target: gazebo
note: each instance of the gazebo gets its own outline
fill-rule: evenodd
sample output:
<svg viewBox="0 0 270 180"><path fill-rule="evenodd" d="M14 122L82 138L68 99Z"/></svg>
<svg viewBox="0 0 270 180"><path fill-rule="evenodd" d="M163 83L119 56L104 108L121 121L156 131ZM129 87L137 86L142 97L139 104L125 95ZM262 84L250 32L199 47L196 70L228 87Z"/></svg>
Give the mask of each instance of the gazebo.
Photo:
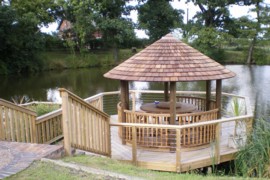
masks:
<svg viewBox="0 0 270 180"><path fill-rule="evenodd" d="M120 80L121 90L121 114L122 122L126 122L125 110L129 110L129 81L158 82L164 82L164 101L169 102L169 111L170 117L168 122L174 126L177 114L176 109L176 83L179 82L206 81L206 86L205 107L206 111L210 109L211 89L211 82L216 81L215 105L218 110L217 115L217 119L221 119L221 103L222 83L222 79L232 78L236 75L234 73L212 59L203 54L197 50L184 43L170 33L168 34L117 66L105 74L103 76L107 78Z"/></svg>

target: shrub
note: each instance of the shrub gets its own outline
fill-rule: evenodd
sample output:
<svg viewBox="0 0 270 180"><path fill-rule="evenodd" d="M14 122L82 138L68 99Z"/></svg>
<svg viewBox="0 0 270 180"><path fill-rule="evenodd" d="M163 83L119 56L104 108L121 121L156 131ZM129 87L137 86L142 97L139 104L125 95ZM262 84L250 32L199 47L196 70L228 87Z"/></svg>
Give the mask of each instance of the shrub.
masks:
<svg viewBox="0 0 270 180"><path fill-rule="evenodd" d="M31 106L28 108L36 112L38 117L39 116L40 116L48 113L58 109L60 108L60 105L58 104L38 104Z"/></svg>

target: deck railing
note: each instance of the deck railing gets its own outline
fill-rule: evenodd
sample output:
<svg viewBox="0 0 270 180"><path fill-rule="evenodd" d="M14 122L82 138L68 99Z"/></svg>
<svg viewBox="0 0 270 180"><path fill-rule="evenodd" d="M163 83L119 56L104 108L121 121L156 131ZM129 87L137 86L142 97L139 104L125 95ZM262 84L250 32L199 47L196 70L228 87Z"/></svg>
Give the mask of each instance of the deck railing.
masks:
<svg viewBox="0 0 270 180"><path fill-rule="evenodd" d="M37 143L46 144L50 144L54 142L59 140L59 139L63 138L62 116L62 110L60 109L38 117L37 116L36 122L35 120L37 135Z"/></svg>
<svg viewBox="0 0 270 180"><path fill-rule="evenodd" d="M127 123L111 123L110 127L129 128L127 140L132 146L133 158L131 161L142 166L148 166L139 160L136 151L140 150L139 146L159 146L159 149L169 148L176 152L176 160L181 159L181 154L186 148L187 143L191 148L193 143L198 144L197 140L201 137L202 130L195 131L203 127L212 127L213 133L209 136L210 142L214 138L213 145L214 143L215 159L216 162L222 162L229 157L219 157L220 150L218 147L220 136L225 136L220 131L222 125L227 122L244 125L247 129L244 133L245 137L252 128L252 112L248 100L244 97L231 94L223 93L223 108L225 108L233 98L237 98L243 101L244 112L243 116L227 118L224 117L220 120L215 120L214 115L205 119L214 119L206 122L196 121L200 119L204 119L204 115L192 116L192 120L197 123L190 123L183 117L178 116L178 122L177 126L172 125L168 125L168 115L162 115L162 117L151 116L151 118L143 117L138 111L141 104L163 99L163 91L134 91L130 90L130 117L132 112L136 112L133 118L135 122ZM0 107L0 136L1 140L6 140L24 142L34 142L43 143L50 142L61 137L63 132L62 128L62 118L60 110L55 111L40 117L36 118L35 113L24 108L15 106L11 103L3 101ZM112 115L118 114L116 105L119 101L119 91L102 93L86 99L89 102L99 109L108 112ZM75 142L73 147L88 147L91 143L92 147L88 148L88 151L105 143L109 143L102 138L94 140L90 138L88 144L77 146ZM85 117L85 111L73 102L71 107L77 107L73 110L81 115L74 114L69 116L75 118L78 123L78 117ZM206 94L203 92L177 92L177 96L194 96L202 98ZM177 161L169 167L175 171L179 171L179 166L181 170L188 169L187 165ZM153 138L158 137L164 141L143 141L143 136L148 128L148 138ZM189 138L185 141L185 132L187 135L189 131L199 132L194 140ZM103 136L103 132L97 132L96 126L103 127L102 124L90 124L93 129L94 134L99 134ZM238 131L231 131L231 136L227 138L234 138L241 135L235 133ZM197 100L192 103L204 104L203 100ZM83 126L76 127L76 132L88 122L85 121ZM100 119L100 117L94 115L89 118ZM90 137L85 130L85 134L80 137ZM104 150L111 150L108 144ZM146 124L146 122L151 120L152 124ZM85 142L83 138L79 138L82 143ZM164 170L165 165L159 169ZM104 121L100 121L104 124L108 124ZM210 109L214 110L214 105ZM23 111L31 112L27 114ZM104 151L94 151L99 153ZM143 121L137 121L141 119Z"/></svg>
<svg viewBox="0 0 270 180"><path fill-rule="evenodd" d="M244 136L246 136L251 132L252 128L252 120L253 116L249 114L237 117L201 122L190 124L176 125L154 124L128 123L111 123L110 126L115 127L131 129L131 133L130 136L132 137L130 142L132 155L130 160L125 160L131 162L135 165L145 168L157 170L168 171L182 172L206 166L210 166L214 164L218 164L233 159L232 156L221 155L221 144L221 140L224 132L221 132L221 128L224 124L233 122L234 123L241 121L245 126L246 131ZM156 162L147 162L144 160L140 160L140 157L143 156L144 151L140 150L142 149L138 147L140 140L139 134L141 129L162 129L168 132L175 132L175 136L168 139L170 141L174 142L172 150L175 154L174 162L159 162L157 157ZM185 158L180 155L184 152L182 151L187 151L185 146L183 146L183 142L182 140L183 136L183 132L188 131L191 129L197 129L206 126L215 128L215 134L213 134L216 140L211 143L212 148L209 152L209 158L192 162L186 162L180 159Z"/></svg>
<svg viewBox="0 0 270 180"><path fill-rule="evenodd" d="M109 124L110 118L107 114L93 106L74 94L64 89L60 89L62 100L63 125L64 139L64 146L67 153L71 155L71 147L72 147L104 155L110 156L111 152L110 141L110 128Z"/></svg>
<svg viewBox="0 0 270 180"><path fill-rule="evenodd" d="M182 102L195 105L198 111L206 111L206 99L201 97L185 96L177 96L176 98L178 102ZM216 103L213 99L212 101L211 99L210 104L209 110L216 109Z"/></svg>
<svg viewBox="0 0 270 180"><path fill-rule="evenodd" d="M5 100L1 99L0 100L0 140L13 141L22 142L35 143L36 141L36 130L35 121L37 116L35 112L23 107L17 106L14 104Z"/></svg>
<svg viewBox="0 0 270 180"><path fill-rule="evenodd" d="M138 145L151 148L171 148L172 144L170 139L175 136L175 132L161 128L137 128L137 141ZM187 128L181 132L181 142L182 146L189 147L194 147L208 144L214 141L215 139L216 130L214 125L209 125L205 126L202 126L194 128ZM170 114L157 114L142 112L138 112L127 110L125 110L126 118L126 123L150 124L163 125L169 125ZM176 114L176 121L177 125L186 125L196 123L209 121L217 119L218 109L214 109L206 112L199 112L184 114ZM130 127L125 130L125 137L124 137L126 141L131 142L133 137L132 134L132 128Z"/></svg>

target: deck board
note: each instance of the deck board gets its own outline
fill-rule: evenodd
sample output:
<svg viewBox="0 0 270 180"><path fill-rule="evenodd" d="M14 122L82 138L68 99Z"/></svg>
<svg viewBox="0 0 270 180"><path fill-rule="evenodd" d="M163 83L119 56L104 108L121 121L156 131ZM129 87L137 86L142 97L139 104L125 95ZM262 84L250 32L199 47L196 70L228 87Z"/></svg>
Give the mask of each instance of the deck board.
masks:
<svg viewBox="0 0 270 180"><path fill-rule="evenodd" d="M138 161L137 165L150 169L159 170L167 170L169 169L175 171L175 169L170 167L171 168L165 167L169 164L172 165L176 165L176 153L167 151L155 151L155 149L146 149L138 146L137 153L137 161ZM183 148L181 150L181 165L184 171L188 169L194 169L200 167L211 166L213 163L214 151L215 153L214 147L214 143L206 147L197 148L192 150ZM127 161L132 161L132 146L128 144L122 146L122 141L118 134L118 127L113 126L111 129L112 154L112 159ZM237 150L228 146L229 137L234 131L235 122L228 122L222 124L220 148L221 161L228 161L232 159ZM117 117L115 116L111 117L111 122L116 122Z"/></svg>

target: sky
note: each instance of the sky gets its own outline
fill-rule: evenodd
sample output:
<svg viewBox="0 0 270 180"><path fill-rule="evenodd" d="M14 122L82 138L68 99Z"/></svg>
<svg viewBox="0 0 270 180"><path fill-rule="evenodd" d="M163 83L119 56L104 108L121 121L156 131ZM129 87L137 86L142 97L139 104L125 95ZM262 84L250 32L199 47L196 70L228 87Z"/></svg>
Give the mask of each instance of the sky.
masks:
<svg viewBox="0 0 270 180"><path fill-rule="evenodd" d="M186 22L187 16L187 8L188 10L189 18L191 18L195 15L197 11L200 11L199 7L193 5L193 3L185 3L185 0L181 0L180 2L177 0L175 0L171 2L172 6L176 9L181 9L185 11L184 20L184 22ZM247 15L251 15L249 16L253 17L256 15L253 13L248 11L255 6L247 6L231 5L229 8L231 15L231 16L236 18L242 16ZM58 24L56 23L51 23L48 28L44 27L40 29L42 30L40 31L48 33L56 31ZM137 37L141 38L145 38L149 37L145 34L145 31L139 30L135 30ZM135 23L137 23L137 11L132 11L130 16ZM129 3L132 5L133 5L137 3L136 0L134 0ZM270 3L270 0L266 0L265 2Z"/></svg>

